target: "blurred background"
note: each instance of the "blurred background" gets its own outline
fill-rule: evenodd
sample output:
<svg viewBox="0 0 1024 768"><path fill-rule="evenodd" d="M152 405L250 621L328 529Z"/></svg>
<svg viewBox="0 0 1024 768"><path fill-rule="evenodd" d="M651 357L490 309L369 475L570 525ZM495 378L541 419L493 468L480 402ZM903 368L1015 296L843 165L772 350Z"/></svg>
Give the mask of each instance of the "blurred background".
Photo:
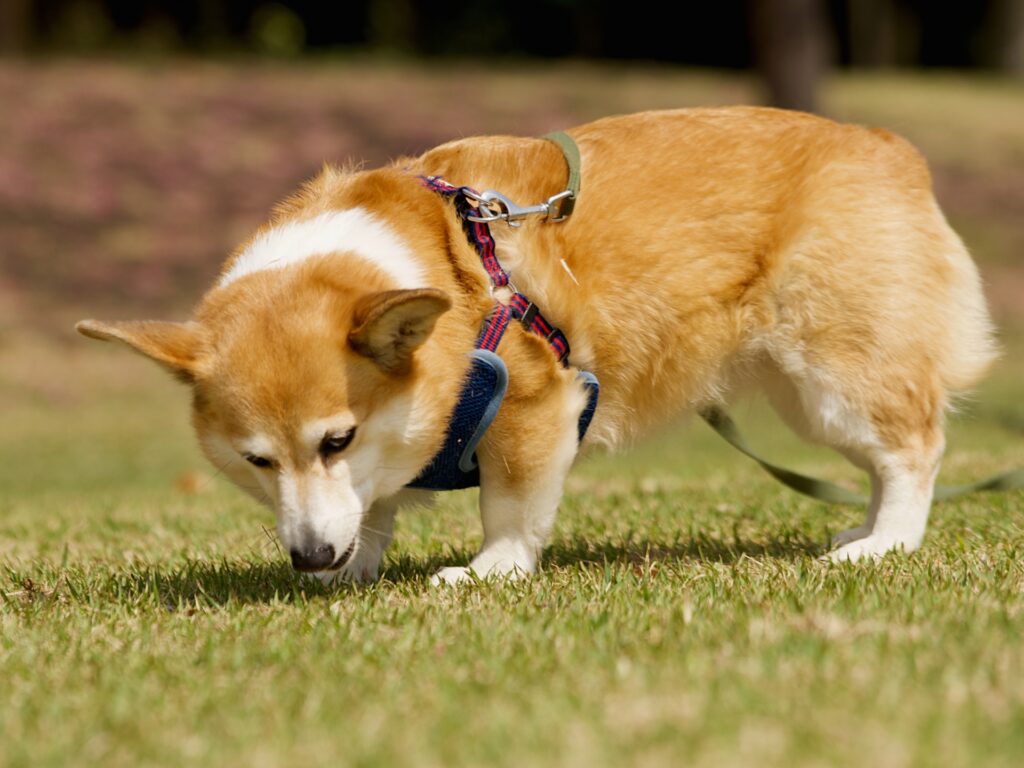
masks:
<svg viewBox="0 0 1024 768"><path fill-rule="evenodd" d="M0 333L31 329L67 339L69 322L88 309L88 314L182 316L211 279L227 252L263 219L272 204L326 162L380 163L458 136L487 132L535 134L613 113L704 104L768 103L891 128L913 140L933 163L939 199L982 263L999 318L1011 327L1020 321L1024 292L1020 255L1024 244L1024 0L936 3L923 0L724 0L674 5L671 18L606 0L536 0L530 4L381 0L345 3L135 0L1 0L0 10Z"/></svg>

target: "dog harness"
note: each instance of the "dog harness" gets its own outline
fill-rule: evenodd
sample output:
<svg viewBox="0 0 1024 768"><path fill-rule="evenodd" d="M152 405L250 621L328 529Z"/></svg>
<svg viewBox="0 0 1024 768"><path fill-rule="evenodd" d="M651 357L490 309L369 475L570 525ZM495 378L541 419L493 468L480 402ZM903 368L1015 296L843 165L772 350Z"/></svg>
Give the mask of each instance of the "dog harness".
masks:
<svg viewBox="0 0 1024 768"><path fill-rule="evenodd" d="M508 372L504 362L495 351L512 320L516 320L528 330L544 339L563 366L568 367L570 345L563 332L549 323L536 305L517 289L496 256L494 240L490 233L489 222L501 218L514 227L518 218L535 213L546 215L551 221L561 221L570 214L579 184L537 206L521 209L499 193L488 191L481 194L468 187L456 187L438 177L422 177L421 181L429 189L453 201L468 238L478 254L492 284L492 291L507 289L511 295L507 304L499 301L484 322L473 350L469 353L471 364L457 404L450 419L444 445L409 487L436 490L452 490L479 486L480 477L476 454L477 446L500 409L507 388ZM579 418L577 429L578 440L582 441L595 413L599 394L598 380L591 372L580 371L578 376L587 394L587 403Z"/></svg>

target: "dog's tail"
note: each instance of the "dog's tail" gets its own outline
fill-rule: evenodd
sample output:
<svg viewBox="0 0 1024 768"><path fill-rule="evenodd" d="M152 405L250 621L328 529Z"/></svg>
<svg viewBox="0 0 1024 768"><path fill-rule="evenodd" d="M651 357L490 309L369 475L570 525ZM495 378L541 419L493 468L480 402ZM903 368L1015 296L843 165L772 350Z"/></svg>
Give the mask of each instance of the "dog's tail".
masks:
<svg viewBox="0 0 1024 768"><path fill-rule="evenodd" d="M940 361L939 369L943 384L948 391L955 394L969 389L978 383L999 355L994 328L987 306L978 270L961 240L947 224L951 248L946 252L955 276L949 283L947 310L945 314L945 323L949 338L944 359Z"/></svg>

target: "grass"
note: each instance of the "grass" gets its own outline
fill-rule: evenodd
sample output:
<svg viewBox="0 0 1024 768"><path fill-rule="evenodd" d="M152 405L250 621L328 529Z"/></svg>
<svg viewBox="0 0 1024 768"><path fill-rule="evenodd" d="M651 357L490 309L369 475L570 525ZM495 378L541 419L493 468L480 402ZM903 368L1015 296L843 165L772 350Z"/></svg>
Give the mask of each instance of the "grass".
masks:
<svg viewBox="0 0 1024 768"><path fill-rule="evenodd" d="M668 430L624 457L593 457L575 471L542 574L526 583L435 591L425 581L442 564L467 562L480 540L473 493L444 496L438 509L403 515L381 584L330 591L295 578L268 534L272 516L206 472L187 432L184 391L142 362L103 347L64 349L37 347L32 373L1 382L11 408L0 443L0 661L4 694L0 709L0 765L215 763L229 765L679 765L932 765L1017 765L1024 756L1024 494L979 496L938 506L923 550L868 566L833 566L816 561L831 534L858 521L859 510L824 507L778 488L698 424ZM1024 345L1012 341L1012 356L978 398L973 415L954 420L946 478L957 481L1024 462L1019 403L1010 395L1022 371ZM857 475L827 454L780 438L768 415L740 411L757 444L800 467L849 481ZM75 388L46 374L60 366L75 371ZM0 370L11 372L24 351L7 349Z"/></svg>
<svg viewBox="0 0 1024 768"><path fill-rule="evenodd" d="M474 492L445 495L436 509L403 514L380 584L329 591L294 576L270 534L273 518L213 474L198 454L187 424L187 393L149 365L117 349L54 337L24 326L0 338L0 766L134 765L573 766L804 766L1021 765L1024 751L1024 494L980 495L936 506L923 550L872 565L836 566L817 561L831 535L860 521L860 509L822 506L781 489L697 422L670 427L626 455L589 457L574 470L541 575L517 584L482 583L457 590L432 590L426 580L439 566L467 563L481 540ZM994 151L1020 171L1020 132L1007 132L1005 121L972 123L966 103L1014 115L1019 91L994 83L970 90L954 78L932 80L931 98L918 102L905 78L868 88L865 81L842 81L829 93L837 111L869 115L927 142L953 166L976 161L987 179ZM1018 330L1006 334L1006 354L989 381L952 421L943 481L960 482L1024 464L1024 338ZM849 484L859 476L834 456L791 439L761 407L736 411L754 443L775 460ZM1021 242L1021 219L951 194L951 204L968 230L1004 232L979 245L982 264L1020 270L1008 243ZM597 110L607 77L569 71L578 87L540 93L568 113ZM626 71L631 109L650 105L686 79L669 72ZM687 98L714 101L718 79L698 78ZM502 82L526 94L539 85L528 70ZM1018 318L1020 299L1006 292L1002 316ZM381 82L406 82L401 72L384 71ZM427 73L424 88L441 88L438 73ZM81 311L70 299L61 314Z"/></svg>

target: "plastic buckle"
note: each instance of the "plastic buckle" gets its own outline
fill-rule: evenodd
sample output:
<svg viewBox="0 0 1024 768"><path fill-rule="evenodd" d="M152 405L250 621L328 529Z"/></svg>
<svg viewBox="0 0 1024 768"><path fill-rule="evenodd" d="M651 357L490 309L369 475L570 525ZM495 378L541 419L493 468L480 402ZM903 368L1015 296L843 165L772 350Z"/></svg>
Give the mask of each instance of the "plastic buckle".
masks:
<svg viewBox="0 0 1024 768"><path fill-rule="evenodd" d="M539 312L539 309L531 300L519 319L522 324L529 330L531 330L531 326L534 319Z"/></svg>
<svg viewBox="0 0 1024 768"><path fill-rule="evenodd" d="M544 337L550 347L553 338L559 338L563 346L563 351L558 357L558 362L563 365L567 365L567 361L570 355L571 351L570 345L564 333L558 328L552 328L551 332Z"/></svg>

